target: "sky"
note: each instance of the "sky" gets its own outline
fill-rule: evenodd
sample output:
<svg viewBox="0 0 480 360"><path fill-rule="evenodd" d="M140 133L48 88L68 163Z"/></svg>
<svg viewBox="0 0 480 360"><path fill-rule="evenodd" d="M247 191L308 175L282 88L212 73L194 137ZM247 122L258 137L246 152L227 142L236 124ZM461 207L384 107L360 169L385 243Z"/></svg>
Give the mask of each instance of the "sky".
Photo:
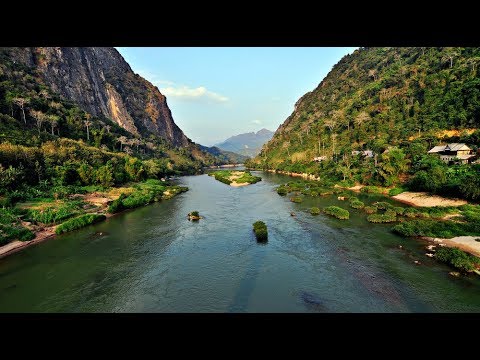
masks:
<svg viewBox="0 0 480 360"><path fill-rule="evenodd" d="M238 134L255 131L266 128L274 132L293 111L295 102L307 92L313 90L343 56L352 52L357 48L325 47L239 47L235 48L223 47L167 47L153 48L117 47L119 51L134 71L158 87L165 96L175 122L189 138L200 144L210 146Z"/></svg>

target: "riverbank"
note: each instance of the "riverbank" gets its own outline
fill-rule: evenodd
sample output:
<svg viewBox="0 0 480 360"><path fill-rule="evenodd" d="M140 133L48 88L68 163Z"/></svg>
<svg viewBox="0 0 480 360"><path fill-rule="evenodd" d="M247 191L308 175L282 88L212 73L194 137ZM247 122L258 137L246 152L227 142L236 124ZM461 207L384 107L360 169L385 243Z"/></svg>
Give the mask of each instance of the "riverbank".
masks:
<svg viewBox="0 0 480 360"><path fill-rule="evenodd" d="M41 203L40 208L37 202L33 201L17 204L16 207L26 209L33 208L42 210L42 211L54 209L62 206L66 200L71 201L80 201L84 203L83 210L78 212L59 223L52 225L39 223L34 225L30 222L22 221L22 226L33 232L35 236L32 240L22 241L18 240L14 240L0 247L0 259L29 247L37 244L56 236L56 228L64 222L79 216L93 213L105 215L105 221L113 216L136 207L145 206L153 202L169 199L186 190L177 186L159 185L157 180L154 185L150 179L144 183L135 183L127 185L123 187L111 188L105 191L95 191L84 194L74 194L70 195L64 201L60 200L45 203ZM123 199L128 201L127 206L123 206L121 210L112 212L109 208L112 203L119 200L121 195ZM160 196L146 199L144 197L146 191L150 195L154 194L154 188Z"/></svg>
<svg viewBox="0 0 480 360"><path fill-rule="evenodd" d="M480 258L480 236L458 236L453 238L448 239L427 237L422 237L422 239L426 240L434 244L453 248L457 248Z"/></svg>
<svg viewBox="0 0 480 360"><path fill-rule="evenodd" d="M412 206L423 207L432 207L439 206L443 207L450 206L458 206L465 205L468 203L466 200L458 199L450 199L435 195L431 195L425 192L403 192L399 194L391 197L392 198L398 201Z"/></svg>
<svg viewBox="0 0 480 360"><path fill-rule="evenodd" d="M252 175L249 171L242 171L222 170L212 172L208 175L215 178L216 180L233 187L248 186L246 185L254 184L261 181L261 177L256 176Z"/></svg>

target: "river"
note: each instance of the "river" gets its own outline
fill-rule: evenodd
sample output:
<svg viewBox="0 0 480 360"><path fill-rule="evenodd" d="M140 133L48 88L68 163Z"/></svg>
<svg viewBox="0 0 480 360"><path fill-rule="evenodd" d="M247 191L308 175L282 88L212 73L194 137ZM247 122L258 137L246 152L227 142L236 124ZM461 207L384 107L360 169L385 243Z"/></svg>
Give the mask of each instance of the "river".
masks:
<svg viewBox="0 0 480 360"><path fill-rule="evenodd" d="M339 205L348 208L348 203L337 200L334 196L307 199L300 205L276 194L275 187L293 178L282 175L254 171L262 177L264 181L245 187L233 188L204 175L183 177L178 180L179 184L188 186L190 190L170 200L120 214L104 222L52 239L0 260L0 312L476 312L480 311L480 276L454 278L448 275L449 268L425 256L424 244L417 240L402 238L390 232L390 225L371 225L362 211L349 208L351 219L344 221L322 215L312 216L306 211L313 206ZM262 220L268 225L269 237L267 244L257 243L252 232L252 222ZM197 209L205 218L196 223L187 221L187 213ZM374 195L359 195L367 203L377 200Z"/></svg>

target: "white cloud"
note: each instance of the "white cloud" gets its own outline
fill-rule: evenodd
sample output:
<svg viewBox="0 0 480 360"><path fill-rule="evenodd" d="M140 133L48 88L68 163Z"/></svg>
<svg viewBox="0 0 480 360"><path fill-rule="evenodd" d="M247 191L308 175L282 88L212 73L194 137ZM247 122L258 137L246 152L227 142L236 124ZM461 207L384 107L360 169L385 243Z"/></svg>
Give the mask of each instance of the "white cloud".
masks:
<svg viewBox="0 0 480 360"><path fill-rule="evenodd" d="M258 125L262 124L262 121L257 119L255 120L254 120L251 122Z"/></svg>
<svg viewBox="0 0 480 360"><path fill-rule="evenodd" d="M161 92L168 97L175 97L187 99L199 99L206 98L214 101L221 102L227 102L229 99L223 95L210 91L205 87L201 86L194 88L189 87L184 85L175 87L171 84L172 86L165 87L160 89Z"/></svg>

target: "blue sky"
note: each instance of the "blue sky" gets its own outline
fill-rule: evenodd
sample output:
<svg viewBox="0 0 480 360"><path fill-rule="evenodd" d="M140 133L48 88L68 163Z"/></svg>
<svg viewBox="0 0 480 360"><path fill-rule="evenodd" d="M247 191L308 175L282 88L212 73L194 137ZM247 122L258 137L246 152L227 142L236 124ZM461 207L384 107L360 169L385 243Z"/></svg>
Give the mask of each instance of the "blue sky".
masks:
<svg viewBox="0 0 480 360"><path fill-rule="evenodd" d="M156 85L167 98L174 120L189 138L198 143L209 146L222 141L231 136L264 128L274 131L292 112L296 101L305 93L314 89L341 58L345 55L352 52L357 48L297 47L280 48L276 47L240 47L236 48L220 47L171 47L151 48L118 47L119 51L130 65L134 71Z"/></svg>

